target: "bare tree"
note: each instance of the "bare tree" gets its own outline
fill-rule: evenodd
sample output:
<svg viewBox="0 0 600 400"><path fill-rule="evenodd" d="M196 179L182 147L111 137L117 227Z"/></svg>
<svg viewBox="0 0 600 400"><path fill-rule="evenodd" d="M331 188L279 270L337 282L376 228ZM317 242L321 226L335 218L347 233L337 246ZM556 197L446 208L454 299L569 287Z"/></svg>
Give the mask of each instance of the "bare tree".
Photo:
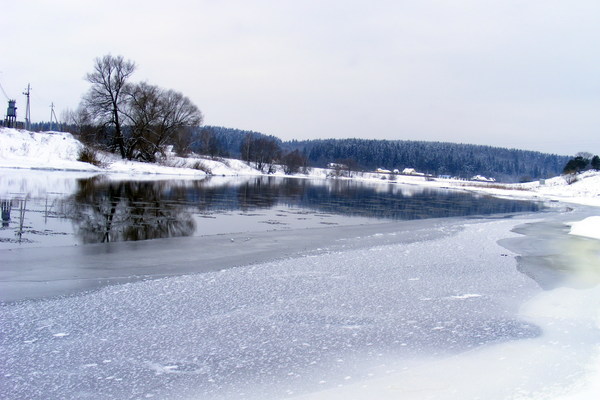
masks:
<svg viewBox="0 0 600 400"><path fill-rule="evenodd" d="M140 158L147 161L154 161L157 153L164 152L164 146L178 142L178 136L186 135L187 129L201 124L203 118L199 109L186 97L181 93L171 90L164 90L154 85L143 82L135 85L127 85L127 101L123 112L131 129L131 133L126 141L126 152L127 158Z"/></svg>
<svg viewBox="0 0 600 400"><path fill-rule="evenodd" d="M194 127L186 127L179 130L176 135L172 138L172 142L174 151L180 156L184 157L188 156L191 152L191 148L195 141L194 131Z"/></svg>
<svg viewBox="0 0 600 400"><path fill-rule="evenodd" d="M212 130L204 128L200 132L198 140L198 145L200 154L208 155L214 158L216 156L220 153L219 143L215 134Z"/></svg>
<svg viewBox="0 0 600 400"><path fill-rule="evenodd" d="M98 142L98 129L94 126L91 115L88 112L86 108L81 105L75 110L67 109L62 114L62 121L64 121L66 129L78 137L78 139L87 145L96 145Z"/></svg>
<svg viewBox="0 0 600 400"><path fill-rule="evenodd" d="M249 162L254 162L257 169L264 172L266 168L268 173L274 172L273 162L281 157L281 149L277 141L271 137L255 136L251 134L247 134L242 142L240 150L243 160Z"/></svg>
<svg viewBox="0 0 600 400"><path fill-rule="evenodd" d="M126 156L121 114L124 101L125 101L125 88L128 80L135 70L136 66L134 62L125 59L121 56L113 56L109 54L95 60L93 72L86 75L86 79L92 85L89 91L85 96L83 100L83 105L88 111L97 121L114 129L113 141L112 146L117 147L122 157L125 158Z"/></svg>
<svg viewBox="0 0 600 400"><path fill-rule="evenodd" d="M281 161L285 174L290 175L299 172L302 167L306 168L307 162L306 158L301 154L299 150L295 150L286 154L282 157Z"/></svg>

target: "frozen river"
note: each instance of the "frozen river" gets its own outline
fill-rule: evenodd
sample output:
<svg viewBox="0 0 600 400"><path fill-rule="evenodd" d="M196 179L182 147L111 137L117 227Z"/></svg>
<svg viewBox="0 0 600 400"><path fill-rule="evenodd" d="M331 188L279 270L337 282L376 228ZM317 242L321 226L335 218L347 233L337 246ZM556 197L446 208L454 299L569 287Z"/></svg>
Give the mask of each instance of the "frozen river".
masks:
<svg viewBox="0 0 600 400"><path fill-rule="evenodd" d="M572 319L567 308L583 298L592 305L598 304L595 277L566 266L581 264L581 246L586 246L589 254L599 254L595 244L565 235L564 221L591 213L585 207L568 213L560 205L546 213L490 216L400 220L342 221L324 225L316 212L311 226L225 232L220 234L78 245L11 247L0 251L3 260L0 287L4 302L0 309L0 394L7 399L145 399L253 399L303 397L310 398L517 398L565 391L584 378L596 354L598 339L597 321L580 309Z"/></svg>

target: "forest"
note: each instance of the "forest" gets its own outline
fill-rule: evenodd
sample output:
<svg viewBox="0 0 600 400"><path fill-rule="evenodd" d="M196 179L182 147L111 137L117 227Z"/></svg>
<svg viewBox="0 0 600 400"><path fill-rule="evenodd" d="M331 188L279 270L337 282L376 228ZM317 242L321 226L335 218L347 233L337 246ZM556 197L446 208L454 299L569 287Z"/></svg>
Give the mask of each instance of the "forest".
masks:
<svg viewBox="0 0 600 400"><path fill-rule="evenodd" d="M195 135L199 138L203 136L211 138L213 145L213 155L243 158L240 150L243 142L247 136L267 138L279 145L281 151L284 155L297 150L306 160L308 167L325 167L330 163L341 163L354 170L371 171L380 168L391 170L397 169L401 171L405 168L413 168L418 171L436 176L445 175L454 177L469 178L475 175L481 175L507 182L513 182L552 177L561 174L570 157L538 152L478 145L437 142L396 140L348 139L325 139L297 141L283 141L275 137L249 131L220 127L206 126L198 129ZM193 140L192 150L202 154L208 154L205 140Z"/></svg>

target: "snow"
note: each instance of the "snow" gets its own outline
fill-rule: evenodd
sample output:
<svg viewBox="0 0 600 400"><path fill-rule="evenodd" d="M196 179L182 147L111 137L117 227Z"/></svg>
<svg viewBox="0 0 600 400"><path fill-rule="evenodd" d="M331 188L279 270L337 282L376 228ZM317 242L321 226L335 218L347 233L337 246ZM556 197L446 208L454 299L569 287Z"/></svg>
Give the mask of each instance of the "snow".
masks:
<svg viewBox="0 0 600 400"><path fill-rule="evenodd" d="M323 240L318 250L223 270L114 285L79 295L0 304L0 391L6 399L87 398L118 399L151 398L194 399L257 398L340 399L533 399L578 400L596 399L600 394L600 290L598 285L600 221L595 209L587 210L568 224L552 220L553 226L568 227L569 246L555 236L542 238L555 248L547 255L514 231L516 225L533 223L529 217L495 220L474 220L427 226L426 233L411 241L393 232L372 232L377 226L350 228L356 237L337 242ZM36 133L0 128L0 168L13 169L0 179L0 195L23 192L14 169L48 169L76 175L106 174L112 179L134 175L141 180L174 177L205 178L205 172L190 167L199 161L215 175L255 175L259 173L238 160L180 159L170 156L165 166L123 161L105 154L103 169L76 160L81 144L66 132ZM508 197L549 200L600 207L600 172L584 172L571 185L562 177L526 184L504 185L407 176L396 176L395 181L428 187L448 187ZM515 254L497 243L507 238L525 243L541 258L562 257L574 270L581 269L585 285L560 284L543 289L542 277L519 272ZM156 241L154 257L142 260L133 252L113 253L94 247L98 260L119 257L133 264L147 263L159 270L173 260L159 251L166 241ZM195 252L205 251L192 240L177 253L193 263ZM375 174L358 174L353 178L393 185ZM239 251L243 241L225 237L221 240ZM325 178L329 171L315 168L308 176Z"/></svg>
<svg viewBox="0 0 600 400"><path fill-rule="evenodd" d="M589 217L581 221L572 223L571 225L570 234L580 236L596 239L600 239L600 216L595 216Z"/></svg>
<svg viewBox="0 0 600 400"><path fill-rule="evenodd" d="M103 168L86 163L77 161L79 152L84 146L69 133L61 132L34 132L5 128L0 128L0 168L23 169L38 169L72 171L86 171L100 173L110 173L116 176L120 174L143 176L144 175L157 175L201 178L207 176L204 171L193 168L194 164L199 162L203 164L215 175L255 175L259 172L238 160L216 160L199 158L193 159L184 159L170 155L169 159L163 164L157 164L123 160L111 154L98 152Z"/></svg>
<svg viewBox="0 0 600 400"><path fill-rule="evenodd" d="M99 171L99 169L89 164L76 161L79 152L83 145L70 134L62 132L55 132L37 133L5 128L0 128L0 168L18 168L85 171Z"/></svg>
<svg viewBox="0 0 600 400"><path fill-rule="evenodd" d="M594 206L600 206L600 172L596 171L587 171L577 175L577 180L573 183L569 184L565 178L561 176L545 180L544 184L537 182L529 184L523 184L522 187L536 193L545 198L561 201Z"/></svg>

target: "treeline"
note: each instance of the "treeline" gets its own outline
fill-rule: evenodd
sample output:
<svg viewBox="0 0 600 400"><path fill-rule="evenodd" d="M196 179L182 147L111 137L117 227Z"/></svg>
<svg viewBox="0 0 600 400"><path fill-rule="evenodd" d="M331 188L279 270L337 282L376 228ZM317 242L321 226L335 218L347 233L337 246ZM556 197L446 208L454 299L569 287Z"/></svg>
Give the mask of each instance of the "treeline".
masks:
<svg viewBox="0 0 600 400"><path fill-rule="evenodd" d="M377 168L394 169L414 168L418 171L434 175L446 175L469 178L475 175L483 175L505 181L513 181L546 178L560 174L568 160L568 157L538 152L476 145L437 142L352 139L328 139L324 140L294 141L285 144L288 148L302 149L310 164L316 166L324 166L337 160L353 160L360 169L372 170Z"/></svg>
<svg viewBox="0 0 600 400"><path fill-rule="evenodd" d="M326 167L331 163L341 163L354 170L371 171L380 168L392 170L396 169L413 168L418 171L436 176L447 175L455 177L470 178L475 175L482 175L510 182L552 177L561 174L570 157L530 151L475 145L439 142L351 139L334 139L295 141L284 142L273 136L267 136L259 133L221 127L207 126L198 130L197 136L205 139L196 139L192 148L200 154L208 154L207 150L210 146L200 144L212 141L215 150L212 155L228 156L249 160L242 153L244 141L249 138L271 144L271 148L280 147L272 151L276 160L278 154L289 154L294 153L302 157L303 165L310 167Z"/></svg>
<svg viewBox="0 0 600 400"><path fill-rule="evenodd" d="M257 132L216 126L204 126L193 128L193 137L189 149L198 154L205 155L242 159L242 149L244 141L249 137L255 139L261 138L268 139L275 142L280 147L282 147L282 141L278 138Z"/></svg>
<svg viewBox="0 0 600 400"><path fill-rule="evenodd" d="M577 154L574 158L570 159L566 164L563 170L563 174L577 174L589 170L600 170L600 157L597 155L593 155L589 153L582 152Z"/></svg>

